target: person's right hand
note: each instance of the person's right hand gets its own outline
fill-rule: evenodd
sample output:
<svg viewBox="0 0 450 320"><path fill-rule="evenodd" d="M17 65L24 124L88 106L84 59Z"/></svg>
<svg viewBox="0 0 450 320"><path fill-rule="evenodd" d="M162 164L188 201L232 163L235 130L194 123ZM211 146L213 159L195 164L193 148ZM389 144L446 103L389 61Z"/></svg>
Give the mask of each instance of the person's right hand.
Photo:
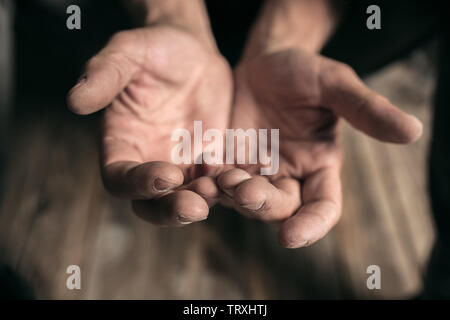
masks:
<svg viewBox="0 0 450 320"><path fill-rule="evenodd" d="M134 211L141 217L157 225L177 226L205 219L218 191L213 177L203 176L199 178L192 165L175 166L170 160L172 145L170 141L172 132L178 128L192 129L194 120L202 120L204 131L208 128L225 129L229 118L232 93L232 75L228 65L215 48L200 41L191 33L174 26L156 26L124 31L115 35L105 47L87 63L84 74L78 84L68 93L68 107L77 114L89 114L106 107L102 132L102 176L106 188L115 196L131 199Z"/></svg>

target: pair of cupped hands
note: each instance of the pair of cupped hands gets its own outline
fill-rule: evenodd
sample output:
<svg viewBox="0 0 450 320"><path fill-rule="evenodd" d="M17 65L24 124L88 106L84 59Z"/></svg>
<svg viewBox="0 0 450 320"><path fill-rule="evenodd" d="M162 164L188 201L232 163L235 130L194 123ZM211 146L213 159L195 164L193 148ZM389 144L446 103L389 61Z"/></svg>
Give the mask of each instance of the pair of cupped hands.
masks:
<svg viewBox="0 0 450 320"><path fill-rule="evenodd" d="M388 100L367 88L349 66L294 46L277 50L267 50L244 56L233 71L215 46L205 45L189 32L167 25L156 25L151 27L123 31L113 36L105 48L88 61L83 75L68 96L69 109L78 114L89 114L104 108L102 133L101 166L102 176L105 186L113 195L131 200L133 209L138 216L156 225L179 226L207 219L209 208L219 202L234 208L243 214L275 225L279 230L279 242L283 247L296 248L311 244L324 236L338 221L342 206L340 173L342 162L342 152L339 142L339 118L343 118L355 128L373 137L386 142L407 143L414 141L421 135L422 126L418 120L393 106ZM204 130L211 128L223 130L230 128L279 129L279 171L273 176L260 176L258 165L242 166L175 165L171 161L171 133L178 128L192 129L194 120L202 120Z"/></svg>

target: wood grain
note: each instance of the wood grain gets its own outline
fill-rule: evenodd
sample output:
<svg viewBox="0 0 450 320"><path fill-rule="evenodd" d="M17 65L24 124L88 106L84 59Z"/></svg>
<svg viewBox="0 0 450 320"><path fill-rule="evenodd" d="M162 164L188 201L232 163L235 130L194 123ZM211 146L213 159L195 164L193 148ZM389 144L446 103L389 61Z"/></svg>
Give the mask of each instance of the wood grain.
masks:
<svg viewBox="0 0 450 320"><path fill-rule="evenodd" d="M95 121L50 111L38 115L23 116L18 119L8 153L6 188L0 211L0 244L4 254L3 259L31 284L37 299L248 299L371 298L405 298L413 296L420 290L424 266L434 239L434 230L427 198L425 169L430 127L430 104L434 83L432 74L425 75L421 66L425 58L422 52L417 52L409 59L395 63L367 79L368 84L406 110L418 116L425 124L424 138L410 146L385 145L364 136L345 125L343 139L347 159L343 171L344 195L344 213L341 221L327 237L311 247L299 250L288 250L277 247L275 231L259 222L247 220L235 213L220 208L214 209L206 222L179 229L158 229L141 221L132 214L128 203L111 197L102 189L98 169ZM82 274L82 290L66 290L66 267L73 264L80 265ZM382 269L382 290L368 290L366 286L366 268L374 263Z"/></svg>

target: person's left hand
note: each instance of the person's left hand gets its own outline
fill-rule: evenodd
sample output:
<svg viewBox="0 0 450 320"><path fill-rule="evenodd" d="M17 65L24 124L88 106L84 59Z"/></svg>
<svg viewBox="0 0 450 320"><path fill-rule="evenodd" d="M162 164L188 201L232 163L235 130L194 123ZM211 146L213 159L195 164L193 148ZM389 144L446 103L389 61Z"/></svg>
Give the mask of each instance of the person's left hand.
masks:
<svg viewBox="0 0 450 320"><path fill-rule="evenodd" d="M398 143L407 143L417 140L421 134L421 122L395 107L385 98L368 89L349 66L303 50L293 47L287 49L244 58L235 71L235 98L231 124L232 128L279 129L279 172L271 176L260 176L258 165L244 166L227 171L218 178L218 184L227 195L222 202L231 206L245 215L258 218L265 221L281 223L278 240L285 247L294 248L308 245L323 237L338 221L341 211L341 190L340 171L342 163L342 152L339 142L339 116L343 117L356 128L382 141Z"/></svg>

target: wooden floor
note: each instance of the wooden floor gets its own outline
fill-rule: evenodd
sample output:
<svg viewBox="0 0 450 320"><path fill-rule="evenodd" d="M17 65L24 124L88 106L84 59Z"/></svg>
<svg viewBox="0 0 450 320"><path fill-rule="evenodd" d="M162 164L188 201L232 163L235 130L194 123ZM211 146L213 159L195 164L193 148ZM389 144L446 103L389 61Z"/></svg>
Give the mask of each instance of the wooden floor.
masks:
<svg viewBox="0 0 450 320"><path fill-rule="evenodd" d="M94 121L67 115L63 117L46 112L41 116L21 117L15 128L7 163L6 190L0 210L0 247L2 258L22 277L30 283L37 298L64 299L235 299L246 298L255 299L278 298L287 299L332 298L408 298L420 291L422 271L434 239L433 226L427 199L425 169L430 127L431 96L434 84L432 74L422 51L405 60L394 64L365 80L369 85L424 121L425 125L424 137L416 144L404 147L381 144L346 127L343 141L346 149L346 160L343 175L345 200L343 217L339 224L325 239L307 249L289 250L278 247L274 230L260 223L247 220L232 212L216 209L207 221L180 229L159 229L143 222L133 215L127 202L114 199L103 190L98 171ZM66 267L73 264L81 266L82 290L69 291L66 287ZM366 268L370 265L379 265L381 269L381 290L368 290L366 286Z"/></svg>

